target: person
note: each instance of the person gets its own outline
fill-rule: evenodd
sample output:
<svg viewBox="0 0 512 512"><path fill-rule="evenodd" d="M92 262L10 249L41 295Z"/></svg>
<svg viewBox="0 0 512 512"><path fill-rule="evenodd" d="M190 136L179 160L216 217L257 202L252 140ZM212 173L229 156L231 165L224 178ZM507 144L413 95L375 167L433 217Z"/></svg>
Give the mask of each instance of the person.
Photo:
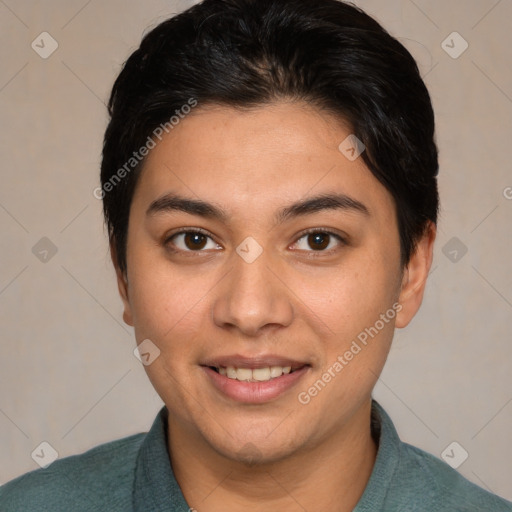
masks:
<svg viewBox="0 0 512 512"><path fill-rule="evenodd" d="M432 259L439 208L434 114L429 94L410 53L375 20L355 6L336 0L204 0L153 28L126 62L114 84L109 104L110 121L104 137L101 184L93 193L102 200L125 322L134 327L138 353L151 382L164 403L149 431L106 443L14 479L0 488L1 511L255 511L512 511L512 504L468 481L441 459L401 441L388 414L371 395L390 349L395 328L405 328L420 308Z"/></svg>

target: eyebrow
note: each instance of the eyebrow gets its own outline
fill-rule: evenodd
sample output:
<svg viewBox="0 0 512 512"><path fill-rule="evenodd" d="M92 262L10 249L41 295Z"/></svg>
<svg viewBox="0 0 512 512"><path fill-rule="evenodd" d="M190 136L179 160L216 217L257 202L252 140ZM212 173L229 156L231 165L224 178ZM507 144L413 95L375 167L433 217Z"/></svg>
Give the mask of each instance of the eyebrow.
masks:
<svg viewBox="0 0 512 512"><path fill-rule="evenodd" d="M367 216L371 216L369 208L359 201L347 195L339 193L326 193L304 199L285 207L278 211L275 217L275 223L280 224L290 219L327 210L336 210L349 211ZM194 215L227 223L229 215L223 208L217 205L200 200L193 199L185 197L172 193L168 193L152 202L146 212L147 217L160 213L179 211Z"/></svg>

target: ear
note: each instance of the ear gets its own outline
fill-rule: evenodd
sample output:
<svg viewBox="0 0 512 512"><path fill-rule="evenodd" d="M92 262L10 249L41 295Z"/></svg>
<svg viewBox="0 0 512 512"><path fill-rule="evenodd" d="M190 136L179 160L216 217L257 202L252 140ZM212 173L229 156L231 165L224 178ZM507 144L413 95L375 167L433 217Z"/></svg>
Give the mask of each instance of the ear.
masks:
<svg viewBox="0 0 512 512"><path fill-rule="evenodd" d="M436 236L436 225L430 221L422 237L418 242L415 250L409 262L404 270L401 287L401 290L398 302L402 307L397 313L395 327L400 328L406 327L410 322L419 309L421 305L426 284L433 258L433 249Z"/></svg>
<svg viewBox="0 0 512 512"><path fill-rule="evenodd" d="M118 287L119 293L124 305L123 318L124 322L129 325L133 327L133 320L129 296L128 285L128 281L127 276L123 273L119 267L116 248L115 244L112 240L110 243L110 251L112 262L115 268Z"/></svg>

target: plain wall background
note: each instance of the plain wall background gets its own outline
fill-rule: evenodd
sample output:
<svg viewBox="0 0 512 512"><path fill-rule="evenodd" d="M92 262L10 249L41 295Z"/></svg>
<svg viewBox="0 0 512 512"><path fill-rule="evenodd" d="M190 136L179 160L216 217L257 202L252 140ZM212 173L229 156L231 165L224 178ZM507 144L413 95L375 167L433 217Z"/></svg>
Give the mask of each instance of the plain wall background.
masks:
<svg viewBox="0 0 512 512"><path fill-rule="evenodd" d="M101 145L107 118L105 105L114 79L129 54L136 49L144 32L194 2L153 0L135 2L86 0L5 0L0 2L0 112L1 120L0 243L0 435L0 483L37 467L30 454L43 440L48 442L63 456L79 453L103 442L148 430L162 404L133 353L135 342L132 329L123 323L121 304L108 254L100 203L92 194L98 185ZM512 359L512 187L510 152L512 137L512 2L508 0L361 0L355 3L377 18L396 37L409 48L418 61L434 103L441 168L439 182L442 207L433 266L421 311L406 329L396 331L393 349L373 395L389 412L403 440L439 456L455 440L470 454L458 471L481 486L512 501L512 392L510 363ZM43 30L49 32L60 46L48 59L41 58L30 45ZM441 47L444 40L455 30L470 44L463 54L454 59ZM33 247L46 236L58 251L44 263L33 254ZM447 40L452 52L460 48L460 40Z"/></svg>

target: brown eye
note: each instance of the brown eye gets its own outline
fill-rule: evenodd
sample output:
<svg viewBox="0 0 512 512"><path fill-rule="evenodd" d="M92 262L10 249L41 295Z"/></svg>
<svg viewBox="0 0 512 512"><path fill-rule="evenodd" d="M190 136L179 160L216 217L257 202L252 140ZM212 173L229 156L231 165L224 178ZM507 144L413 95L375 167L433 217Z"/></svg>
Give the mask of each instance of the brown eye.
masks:
<svg viewBox="0 0 512 512"><path fill-rule="evenodd" d="M188 230L176 233L168 238L165 243L171 249L174 251L189 252L203 252L202 249L218 248L217 244L206 234L200 231L194 230ZM210 241L211 247L206 247Z"/></svg>
<svg viewBox="0 0 512 512"><path fill-rule="evenodd" d="M313 233L308 235L308 239L307 240L310 247L317 250L322 250L326 248L329 244L330 239L330 235L326 233Z"/></svg>
<svg viewBox="0 0 512 512"><path fill-rule="evenodd" d="M345 239L338 234L317 229L305 233L299 238L295 244L299 250L309 252L329 252L336 249L336 241L338 246L346 245Z"/></svg>
<svg viewBox="0 0 512 512"><path fill-rule="evenodd" d="M192 250L201 249L205 246L207 237L200 233L190 232L185 234L183 241L184 241L186 247Z"/></svg>

